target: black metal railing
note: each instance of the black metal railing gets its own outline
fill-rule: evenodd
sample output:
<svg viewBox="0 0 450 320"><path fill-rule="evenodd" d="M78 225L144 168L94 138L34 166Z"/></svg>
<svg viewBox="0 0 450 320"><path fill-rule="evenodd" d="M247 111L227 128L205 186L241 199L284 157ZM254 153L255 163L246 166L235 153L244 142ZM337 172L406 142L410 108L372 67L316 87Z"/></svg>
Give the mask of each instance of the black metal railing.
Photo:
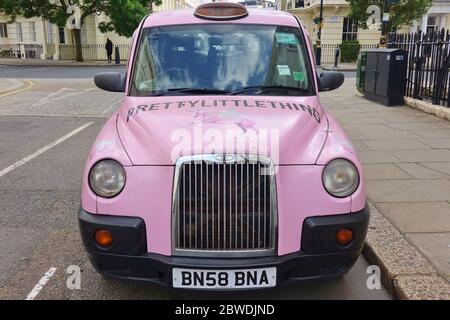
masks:
<svg viewBox="0 0 450 320"><path fill-rule="evenodd" d="M39 44L13 44L9 45L0 45L0 58L13 58L40 59L43 52L43 46ZM107 55L104 44L83 44L82 49L83 59L86 61L107 61ZM60 60L74 60L76 56L76 49L74 44L59 44ZM120 61L127 61L130 47L128 44L119 44L114 46L113 55L113 59L115 59L115 47L119 47ZM52 56L55 52L55 45L51 44L48 44L47 49L47 57Z"/></svg>
<svg viewBox="0 0 450 320"><path fill-rule="evenodd" d="M336 49L340 47L340 44L326 44L322 43L321 48L321 64L333 64L335 60ZM339 60L339 62L356 62L357 58L359 52L363 50L372 48L376 48L378 46L375 44L361 44L352 47L352 51L354 51L352 55L355 59L349 59L352 61L343 61L342 58L342 52L341 52Z"/></svg>
<svg viewBox="0 0 450 320"><path fill-rule="evenodd" d="M422 33L398 34L393 33L389 35L389 40L388 44L390 48L399 48L408 51L408 60L407 81L406 96L421 100L427 100L436 105L441 105L446 107L450 107L449 91L450 77L449 71L450 65L450 35L449 30L442 29L435 32Z"/></svg>
<svg viewBox="0 0 450 320"><path fill-rule="evenodd" d="M98 61L107 60L107 55L104 44L82 44L82 51L83 59L87 61ZM76 55L76 50L75 45L71 44L60 44L60 60L71 60L75 59ZM119 48L120 60L123 61L127 61L130 47L128 44L119 44L113 46ZM115 59L115 48L113 51L113 59Z"/></svg>

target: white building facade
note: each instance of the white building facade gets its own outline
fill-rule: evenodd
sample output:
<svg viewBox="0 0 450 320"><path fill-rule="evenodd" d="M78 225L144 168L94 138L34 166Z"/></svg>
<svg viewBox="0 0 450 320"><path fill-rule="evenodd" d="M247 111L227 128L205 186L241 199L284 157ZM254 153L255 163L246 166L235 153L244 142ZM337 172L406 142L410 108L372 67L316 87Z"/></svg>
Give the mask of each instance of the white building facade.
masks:
<svg viewBox="0 0 450 320"><path fill-rule="evenodd" d="M75 53L73 32L67 26L63 27L59 27L41 18L31 18L17 17L15 21L11 23L9 17L0 13L0 58L27 58L65 60L69 60L74 59ZM106 60L104 46L107 38L111 39L114 45L118 47L122 60L127 58L130 39L118 35L114 32L102 33L98 30L99 23L108 21L108 17L103 14L94 14L87 17L81 28L81 42L83 46L83 57L87 60ZM162 5L153 7L154 12L187 8L194 7L203 2L203 0L163 0Z"/></svg>

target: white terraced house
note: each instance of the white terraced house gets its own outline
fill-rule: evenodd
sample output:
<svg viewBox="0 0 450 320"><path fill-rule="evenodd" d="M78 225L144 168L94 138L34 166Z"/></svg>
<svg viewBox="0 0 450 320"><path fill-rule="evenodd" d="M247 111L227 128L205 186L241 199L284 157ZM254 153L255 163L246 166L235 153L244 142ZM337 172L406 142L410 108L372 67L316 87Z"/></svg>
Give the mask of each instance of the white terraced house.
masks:
<svg viewBox="0 0 450 320"><path fill-rule="evenodd" d="M60 27L40 18L31 18L17 17L15 22L11 23L10 18L0 12L0 57L28 58L64 60L73 60L75 55L74 46L75 41L71 30L66 27ZM115 32L101 33L98 28L98 24L109 19L103 14L99 15L93 14L87 18L81 29L81 41L83 45L83 56L85 60L107 60L104 47L107 38L111 39L114 45L119 46L121 58L126 60L130 42L129 38L118 36ZM202 0L163 0L162 6L153 6L154 12L158 11L173 10L194 7L202 3Z"/></svg>

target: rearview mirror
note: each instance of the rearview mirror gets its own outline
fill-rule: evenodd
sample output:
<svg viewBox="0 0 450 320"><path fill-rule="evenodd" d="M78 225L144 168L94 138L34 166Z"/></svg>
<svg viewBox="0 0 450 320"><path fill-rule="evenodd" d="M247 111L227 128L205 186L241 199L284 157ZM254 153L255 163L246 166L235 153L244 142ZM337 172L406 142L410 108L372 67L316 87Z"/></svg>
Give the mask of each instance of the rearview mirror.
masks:
<svg viewBox="0 0 450 320"><path fill-rule="evenodd" d="M345 79L344 74L339 72L320 72L318 76L319 84L319 90L320 92L331 91L336 89L340 87L343 83Z"/></svg>
<svg viewBox="0 0 450 320"><path fill-rule="evenodd" d="M126 77L122 77L120 73L114 72L107 72L105 73L101 73L95 76L94 81L97 87L103 90L113 92L125 92L125 81Z"/></svg>

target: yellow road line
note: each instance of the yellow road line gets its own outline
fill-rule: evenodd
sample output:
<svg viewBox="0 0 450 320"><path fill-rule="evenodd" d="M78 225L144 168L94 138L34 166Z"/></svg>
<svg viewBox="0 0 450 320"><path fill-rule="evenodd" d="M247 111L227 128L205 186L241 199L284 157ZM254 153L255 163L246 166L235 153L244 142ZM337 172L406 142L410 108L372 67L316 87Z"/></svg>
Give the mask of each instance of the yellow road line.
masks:
<svg viewBox="0 0 450 320"><path fill-rule="evenodd" d="M29 80L25 80L24 83L28 84L27 85L26 87L23 87L19 89L7 92L3 94L0 94L0 98L15 94L22 92L31 88L34 84L33 82Z"/></svg>

